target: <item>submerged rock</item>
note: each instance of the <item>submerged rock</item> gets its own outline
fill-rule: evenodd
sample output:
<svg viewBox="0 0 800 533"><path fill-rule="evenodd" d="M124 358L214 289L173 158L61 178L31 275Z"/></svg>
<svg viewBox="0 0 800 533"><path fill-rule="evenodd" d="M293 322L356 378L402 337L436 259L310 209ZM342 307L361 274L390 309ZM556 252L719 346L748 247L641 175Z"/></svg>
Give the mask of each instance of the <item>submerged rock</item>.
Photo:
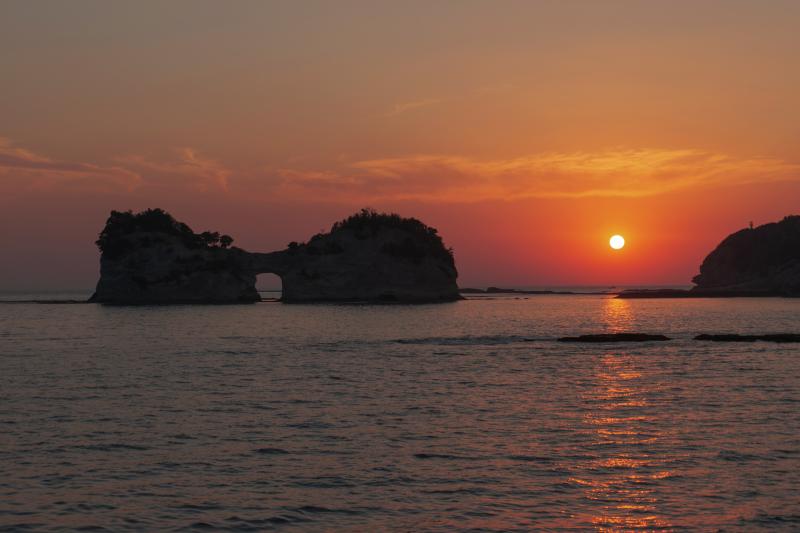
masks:
<svg viewBox="0 0 800 533"><path fill-rule="evenodd" d="M607 334L592 334L569 337L562 337L556 340L560 342L598 343L621 342L635 342L658 341L669 341L669 337L658 334L632 333L611 333Z"/></svg>
<svg viewBox="0 0 800 533"><path fill-rule="evenodd" d="M129 212L112 212L97 242L101 250L101 276L91 301L116 304L231 303L260 301L255 285L257 273L275 273L282 279L284 302L355 301L408 302L413 303L453 301L460 299L456 282L457 274L452 253L443 243L436 230L415 219L365 210L333 225L330 232L316 235L306 243L291 243L286 250L269 253L252 253L231 246L233 238L209 232L198 234L160 209L152 209L136 214Z"/></svg>
<svg viewBox="0 0 800 533"><path fill-rule="evenodd" d="M791 343L800 342L800 334L757 334L753 335L727 334L701 334L694 337L694 340L724 342L748 342L763 341L781 343Z"/></svg>

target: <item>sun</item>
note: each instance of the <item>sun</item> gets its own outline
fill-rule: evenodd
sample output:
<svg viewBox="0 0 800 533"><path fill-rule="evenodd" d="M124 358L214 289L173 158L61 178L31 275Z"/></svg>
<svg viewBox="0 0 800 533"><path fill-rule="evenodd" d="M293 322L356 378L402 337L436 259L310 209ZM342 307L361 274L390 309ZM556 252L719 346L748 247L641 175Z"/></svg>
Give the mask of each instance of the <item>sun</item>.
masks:
<svg viewBox="0 0 800 533"><path fill-rule="evenodd" d="M625 245L625 239L620 235L614 235L610 238L609 243L610 247L615 250L621 250Z"/></svg>

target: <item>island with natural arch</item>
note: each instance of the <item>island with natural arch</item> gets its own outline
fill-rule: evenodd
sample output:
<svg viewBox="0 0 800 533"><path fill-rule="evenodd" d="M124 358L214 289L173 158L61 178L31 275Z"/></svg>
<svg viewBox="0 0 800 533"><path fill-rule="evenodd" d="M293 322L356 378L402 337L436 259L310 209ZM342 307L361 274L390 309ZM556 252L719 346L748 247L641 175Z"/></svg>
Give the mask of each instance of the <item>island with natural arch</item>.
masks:
<svg viewBox="0 0 800 533"><path fill-rule="evenodd" d="M420 303L451 302L461 298L457 284L457 273L452 250L446 247L437 231L416 219L365 209L333 225L329 232L315 235L305 243L291 242L286 249L267 253L249 252L233 246L231 237L214 232L195 233L191 228L160 209L149 209L139 213L112 211L97 241L101 253L99 282L90 301L107 304L248 303L262 300L255 286L257 274L270 273L278 275L282 282L282 301L287 303L310 302L379 302Z"/></svg>
<svg viewBox="0 0 800 533"><path fill-rule="evenodd" d="M251 252L232 246L233 238L214 232L197 233L162 209L148 209L139 213L112 211L97 241L101 254L100 280L90 301L108 304L247 303L262 300L255 286L257 274L274 273L282 279L282 302L376 302L419 303L451 302L462 299L460 292L506 292L502 289L459 289L453 250L446 247L437 230L416 219L365 209L332 225L329 232L315 235L304 243L291 242L285 250L263 253ZM619 298L669 298L759 296L800 296L800 216L786 216L780 221L738 231L725 238L704 260L691 290L663 289L622 291ZM512 293L556 293L551 291L521 291L509 289Z"/></svg>

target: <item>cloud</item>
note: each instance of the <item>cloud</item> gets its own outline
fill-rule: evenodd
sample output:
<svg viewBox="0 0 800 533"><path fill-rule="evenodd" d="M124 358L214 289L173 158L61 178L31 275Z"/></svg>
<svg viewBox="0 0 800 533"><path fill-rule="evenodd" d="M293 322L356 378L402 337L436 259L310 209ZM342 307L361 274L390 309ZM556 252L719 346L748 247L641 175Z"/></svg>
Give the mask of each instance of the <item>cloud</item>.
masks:
<svg viewBox="0 0 800 533"><path fill-rule="evenodd" d="M130 192L137 189L146 188L162 189L173 188L203 192L214 191L227 191L232 172L222 164L206 157L191 148L181 148L173 150L169 158L155 159L137 155L122 156L111 159L109 163L103 164L57 160L14 145L8 138L0 138L0 186L10 191L63 190L67 189L84 192Z"/></svg>
<svg viewBox="0 0 800 533"><path fill-rule="evenodd" d="M183 186L203 192L215 190L227 191L232 171L218 161L203 156L192 148L184 147L172 151L173 157L166 159L154 159L138 155L132 155L115 158L119 163L146 176L145 180L148 185L159 187L172 186Z"/></svg>
<svg viewBox="0 0 800 533"><path fill-rule="evenodd" d="M173 150L165 157L159 158L131 155L114 158L105 164L58 160L16 146L8 139L0 138L0 192L49 190L91 192L117 192L148 191L160 194L189 193L209 194L230 193L236 196L267 196L274 200L323 200L353 202L411 200L441 202L470 202L532 198L640 197L693 188L800 180L800 165L769 157L740 157L694 149L619 149L588 152L553 152L533 154L515 158L481 159L462 156L421 154L402 157L360 159L348 161L337 158L321 168L298 168L300 161L279 169L239 168L235 174L229 166L187 147Z"/></svg>
<svg viewBox="0 0 800 533"><path fill-rule="evenodd" d="M361 160L351 163L348 169L338 172L281 172L284 187L299 190L326 189L332 194L349 198L380 199L388 198L463 202L504 199L576 197L636 197L654 195L687 188L794 180L800 179L800 166L777 159L762 157L745 158L692 149L618 149L595 152L553 152L508 159L481 160L460 156L429 155Z"/></svg>
<svg viewBox="0 0 800 533"><path fill-rule="evenodd" d="M39 190L72 185L88 186L96 189L107 190L116 189L131 190L141 184L141 177L135 172L117 165L104 166L88 163L55 160L16 146L8 138L0 138L0 176L3 185L21 189Z"/></svg>
<svg viewBox="0 0 800 533"><path fill-rule="evenodd" d="M384 114L385 117L392 117L417 109L437 104L443 100L429 98L425 99L395 104L391 110Z"/></svg>

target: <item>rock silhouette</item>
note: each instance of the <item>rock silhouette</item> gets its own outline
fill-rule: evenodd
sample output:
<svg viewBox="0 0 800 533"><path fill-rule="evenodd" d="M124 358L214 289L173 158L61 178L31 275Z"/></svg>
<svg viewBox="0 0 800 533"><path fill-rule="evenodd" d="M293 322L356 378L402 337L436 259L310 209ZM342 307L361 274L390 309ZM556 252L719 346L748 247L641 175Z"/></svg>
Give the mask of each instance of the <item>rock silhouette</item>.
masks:
<svg viewBox="0 0 800 533"><path fill-rule="evenodd" d="M333 225L330 232L313 236L307 243L291 243L287 249L269 253L253 253L231 246L233 238L209 232L198 234L161 209L152 209L137 213L112 211L97 243L101 251L101 276L91 301L113 304L240 303L260 301L260 297L255 287L257 273L275 273L282 279L282 302L338 302L355 301L417 303L454 301L460 299L456 282L457 272L451 250L446 248L436 230L415 219L380 213L366 209Z"/></svg>
<svg viewBox="0 0 800 533"><path fill-rule="evenodd" d="M744 229L732 234L723 240L705 259L700 267L700 273L693 280L696 285L695 290L756 291L768 292L784 295L800 295L800 216L788 216L779 222Z"/></svg>
<svg viewBox="0 0 800 533"><path fill-rule="evenodd" d="M777 222L743 229L728 236L706 257L700 267L700 273L692 279L696 286L689 290L673 289L626 290L619 294L618 298L677 298L724 297L800 296L800 216L794 215Z"/></svg>

